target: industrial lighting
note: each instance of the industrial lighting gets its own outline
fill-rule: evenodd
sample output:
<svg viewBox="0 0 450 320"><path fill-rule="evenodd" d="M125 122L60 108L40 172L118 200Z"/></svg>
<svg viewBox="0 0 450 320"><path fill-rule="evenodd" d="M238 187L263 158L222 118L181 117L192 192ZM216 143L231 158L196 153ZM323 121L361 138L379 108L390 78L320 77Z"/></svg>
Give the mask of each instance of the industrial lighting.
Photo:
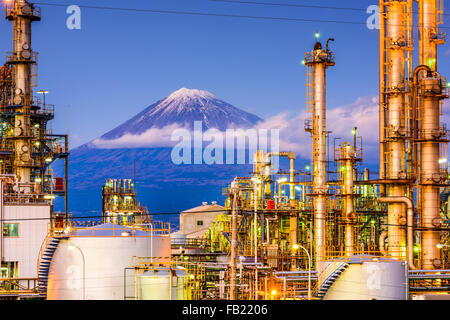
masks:
<svg viewBox="0 0 450 320"><path fill-rule="evenodd" d="M277 291L275 289L271 291L272 296L273 295L276 295L277 293Z"/></svg>
<svg viewBox="0 0 450 320"><path fill-rule="evenodd" d="M444 247L449 247L449 245L447 245L439 243L438 245L437 243L436 247L439 249L442 249Z"/></svg>
<svg viewBox="0 0 450 320"><path fill-rule="evenodd" d="M438 162L441 164L445 163L449 160L446 158L441 158L441 160L440 158Z"/></svg>
<svg viewBox="0 0 450 320"><path fill-rule="evenodd" d="M52 162L52 159L50 158L48 158L44 161L48 162Z"/></svg>
<svg viewBox="0 0 450 320"><path fill-rule="evenodd" d="M129 231L125 231L121 233L121 236L127 237L132 235L131 234Z"/></svg>
<svg viewBox="0 0 450 320"><path fill-rule="evenodd" d="M420 248L417 246L414 246L413 250L416 254L417 253L420 251Z"/></svg>
<svg viewBox="0 0 450 320"><path fill-rule="evenodd" d="M356 135L356 129L353 129L352 131L352 135Z"/></svg>
<svg viewBox="0 0 450 320"><path fill-rule="evenodd" d="M318 32L315 33L315 37L317 40L320 36L320 33Z"/></svg>
<svg viewBox="0 0 450 320"><path fill-rule="evenodd" d="M35 182L40 183L42 180L40 178L36 178L35 181Z"/></svg>
<svg viewBox="0 0 450 320"><path fill-rule="evenodd" d="M310 170L310 166L306 166L305 168L306 170Z"/></svg>
<svg viewBox="0 0 450 320"><path fill-rule="evenodd" d="M295 189L296 190L300 191L302 189L298 186L296 186Z"/></svg>
<svg viewBox="0 0 450 320"><path fill-rule="evenodd" d="M280 179L276 181L279 183L288 181L287 180L287 178L286 177L282 177L284 178L280 178Z"/></svg>
<svg viewBox="0 0 450 320"><path fill-rule="evenodd" d="M294 244L293 247L294 250L296 250L300 247L299 246L298 244Z"/></svg>
<svg viewBox="0 0 450 320"><path fill-rule="evenodd" d="M304 66L306 62L307 61L303 60L301 62Z"/></svg>

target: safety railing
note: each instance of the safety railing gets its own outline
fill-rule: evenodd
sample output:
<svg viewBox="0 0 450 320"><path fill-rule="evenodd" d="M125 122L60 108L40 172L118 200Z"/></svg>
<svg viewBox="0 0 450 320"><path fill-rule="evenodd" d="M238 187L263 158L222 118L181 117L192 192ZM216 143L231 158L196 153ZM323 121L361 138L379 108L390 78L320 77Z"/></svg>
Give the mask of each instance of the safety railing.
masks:
<svg viewBox="0 0 450 320"><path fill-rule="evenodd" d="M172 270L183 271L185 272L183 284L184 296L184 300L199 300L203 289L205 285L205 264L196 262L196 263L177 261L171 261L166 257L154 258L156 257L134 257L132 263L135 273L136 280L135 283L139 283L137 277L141 276L144 272L151 271Z"/></svg>
<svg viewBox="0 0 450 320"><path fill-rule="evenodd" d="M39 271L41 262L43 255L44 252L47 247L49 242L52 237L51 226L50 222L47 226L47 233L45 238L40 248L38 256L37 267L37 273L39 276Z"/></svg>
<svg viewBox="0 0 450 320"><path fill-rule="evenodd" d="M6 59L7 63L11 63L11 64L15 63L24 62L33 62L37 61L38 53L34 52L27 51L24 51L20 52L7 52L6 57Z"/></svg>
<svg viewBox="0 0 450 320"><path fill-rule="evenodd" d="M14 4L14 0L12 4L7 4L6 8L6 16L7 18L12 17L16 15L20 15L24 16L40 18L41 16L41 8L37 7L34 7L34 5L30 5L19 7L16 8Z"/></svg>
<svg viewBox="0 0 450 320"><path fill-rule="evenodd" d="M171 242L172 247L177 247L181 246L185 247L204 248L210 243L205 239L193 239L185 238L187 239L177 238L173 238L172 237Z"/></svg>
<svg viewBox="0 0 450 320"><path fill-rule="evenodd" d="M317 282L316 289L319 289L322 284L331 276L348 263L343 259L339 259L339 261L331 262L318 276Z"/></svg>
<svg viewBox="0 0 450 320"><path fill-rule="evenodd" d="M0 278L0 296L11 295L35 294L38 294L38 286L37 288L38 278Z"/></svg>
<svg viewBox="0 0 450 320"><path fill-rule="evenodd" d="M391 250L388 252L382 252L378 250L373 250L363 249L358 247L354 249L351 256L346 256L346 252L344 248L337 250L326 250L324 260L338 259L341 261L356 263L359 262L361 263L375 259L379 259L406 261L406 248L397 250Z"/></svg>
<svg viewBox="0 0 450 320"><path fill-rule="evenodd" d="M146 237L159 236L166 237L170 235L170 223L154 221L155 222L143 224L132 224L129 226L124 226L113 224L109 228L102 225L94 225L88 228L84 227L74 227L74 224L70 221L64 229L53 229L51 233L53 237L124 237L128 236L135 237ZM87 233L82 231L92 231ZM145 235L141 233L145 231Z"/></svg>
<svg viewBox="0 0 450 320"><path fill-rule="evenodd" d="M14 193L7 193L5 194L4 195L4 203L7 204L39 204L48 203L51 198L47 199L49 197L43 194L36 194L32 193L28 194Z"/></svg>

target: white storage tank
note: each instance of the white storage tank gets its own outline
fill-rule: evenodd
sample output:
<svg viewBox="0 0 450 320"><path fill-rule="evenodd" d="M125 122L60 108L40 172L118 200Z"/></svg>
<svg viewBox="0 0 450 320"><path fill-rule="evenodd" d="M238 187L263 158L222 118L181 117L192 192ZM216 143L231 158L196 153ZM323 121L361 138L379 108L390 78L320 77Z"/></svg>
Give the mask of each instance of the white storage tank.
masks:
<svg viewBox="0 0 450 320"><path fill-rule="evenodd" d="M152 270L144 272L139 278L139 300L185 300L185 295L186 273L184 270L168 269L161 269L157 270Z"/></svg>
<svg viewBox="0 0 450 320"><path fill-rule="evenodd" d="M143 231L109 223L89 228L78 230L70 235L70 237L61 240L53 256L49 271L47 296L48 300L120 300L135 297L135 277L134 272L126 272L125 268L131 267L133 257L166 257L170 259L170 234L162 235L155 231L152 236L150 232Z"/></svg>
<svg viewBox="0 0 450 320"><path fill-rule="evenodd" d="M347 267L334 282L329 289L324 297L324 300L408 300L408 267L406 262L390 259L371 257L355 257L350 260Z"/></svg>

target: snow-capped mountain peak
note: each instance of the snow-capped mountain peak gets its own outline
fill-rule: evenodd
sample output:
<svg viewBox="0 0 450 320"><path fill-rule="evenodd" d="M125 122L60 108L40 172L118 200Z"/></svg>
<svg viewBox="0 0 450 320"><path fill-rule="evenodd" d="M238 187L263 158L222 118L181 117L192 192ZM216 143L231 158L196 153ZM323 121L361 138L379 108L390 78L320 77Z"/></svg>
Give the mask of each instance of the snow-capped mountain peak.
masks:
<svg viewBox="0 0 450 320"><path fill-rule="evenodd" d="M181 88L163 99L150 106L132 118L121 125L102 136L101 139L116 139L126 134L141 134L152 128L162 128L170 125L177 124L183 127L192 128L195 121L202 121L205 130L214 128L223 131L229 128L240 128L245 129L251 127L263 119L239 109L221 100L211 93L204 90Z"/></svg>
<svg viewBox="0 0 450 320"><path fill-rule="evenodd" d="M182 88L178 90L169 95L165 100L170 100L185 101L189 99L202 99L206 100L211 99L217 99L217 97L211 93L207 91L203 90L193 89Z"/></svg>

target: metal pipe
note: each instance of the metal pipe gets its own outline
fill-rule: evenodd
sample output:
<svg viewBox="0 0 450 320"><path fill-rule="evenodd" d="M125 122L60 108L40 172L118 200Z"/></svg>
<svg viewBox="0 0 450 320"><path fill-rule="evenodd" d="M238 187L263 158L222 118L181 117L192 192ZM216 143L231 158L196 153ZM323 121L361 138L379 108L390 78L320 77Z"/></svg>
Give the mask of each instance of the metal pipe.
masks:
<svg viewBox="0 0 450 320"><path fill-rule="evenodd" d="M399 180L405 177L407 172L406 168L405 153L405 134L404 130L405 114L405 67L406 33L404 1L390 1L388 6L387 15L387 38L389 45L386 61L388 66L387 71L387 109L388 113L387 132L387 148L388 152L387 163L387 178L390 180ZM389 252L394 258L405 259L405 253L403 249L405 246L405 232L400 226L402 220L404 220L404 213L402 209L402 205L396 202L388 204L388 232ZM387 195L390 197L400 197L405 196L406 191L405 186L394 181L387 186Z"/></svg>
<svg viewBox="0 0 450 320"><path fill-rule="evenodd" d="M306 252L308 259L308 300L311 300L311 262L312 264L311 256L307 249L301 245L297 244L298 247L304 250L304 252Z"/></svg>
<svg viewBox="0 0 450 320"><path fill-rule="evenodd" d="M237 236L237 205L239 189L238 190L238 185L235 180L232 185L232 218L231 231L232 235L231 242L231 250L230 250L231 258L230 265L231 263L230 278L230 300L236 300L236 258Z"/></svg>
<svg viewBox="0 0 450 320"><path fill-rule="evenodd" d="M382 231L379 238L379 247L380 251L382 254L386 254L385 243L385 239L387 238L388 234L386 231Z"/></svg>
<svg viewBox="0 0 450 320"><path fill-rule="evenodd" d="M31 25L32 21L39 21L40 17L35 14L33 5L26 0L14 1L12 14L6 18L13 21L13 54L11 60L14 70L14 84L15 88L14 95L14 103L21 106L16 112L14 136L17 138L15 142L15 158L14 160L17 174L21 183L31 183L31 177L32 157L31 148L32 139L31 136L31 130L30 109L33 100L32 83L32 66L36 63L31 43ZM29 187L23 190L28 193L32 191Z"/></svg>
<svg viewBox="0 0 450 320"><path fill-rule="evenodd" d="M0 179L0 267L1 269L2 265L4 257L4 243L3 245L4 239L3 235L4 217L4 204L3 185L3 179ZM0 278L1 276L1 270L0 271Z"/></svg>
<svg viewBox="0 0 450 320"><path fill-rule="evenodd" d="M428 269L433 269L441 265L440 257L440 253L436 246L440 240L440 234L432 229L440 226L440 167L439 163L440 153L440 142L436 140L440 133L440 117L439 98L435 93L427 94L427 92L440 92L440 80L434 77L432 78L426 78L422 80L423 92L421 93L423 105L420 109L421 119L421 129L420 135L422 139L420 157L420 172L421 196L421 218L422 226L425 230L422 233L422 258L423 268Z"/></svg>
<svg viewBox="0 0 450 320"><path fill-rule="evenodd" d="M258 187L256 181L254 181L254 220L253 218L254 226L254 261L256 264L257 260L257 256L258 240L257 234L258 210Z"/></svg>
<svg viewBox="0 0 450 320"><path fill-rule="evenodd" d="M317 268L320 261L324 260L325 256L325 231L326 195L327 191L326 178L326 146L327 138L326 123L326 68L335 64L334 59L334 55L331 51L322 49L322 45L317 41L313 51L306 54L305 65L313 69L313 115L312 124L313 168L314 172L313 189L314 199L313 203L314 211L315 249L314 251Z"/></svg>
<svg viewBox="0 0 450 320"><path fill-rule="evenodd" d="M407 248L408 262L410 269L417 269L414 263L413 246L414 248L414 205L411 199L407 197L382 197L377 200L381 203L402 203L406 205L407 209L407 242L408 240Z"/></svg>
<svg viewBox="0 0 450 320"><path fill-rule="evenodd" d="M439 164L440 152L440 109L441 89L439 76L429 71L437 72L437 45L446 42L439 36L438 23L438 0L419 0L419 45L420 49L419 56L419 63L429 68L426 77L420 77L420 74L415 74L415 83L419 98L419 116L421 120L419 124L420 152L420 170L419 174L420 192L420 205L421 225L424 230L422 234L422 268L427 269L433 269L441 266L440 253L436 246L440 240L440 234L432 229L440 226L440 168Z"/></svg>
<svg viewBox="0 0 450 320"><path fill-rule="evenodd" d="M385 64L386 60L386 55L385 22L385 7L384 0L379 0L379 6L380 12L379 21L380 25L379 34L379 163L379 177L381 180L386 178L385 167L385 105L386 107L385 94L386 83L385 74L386 68ZM380 194L384 195L385 191L385 185L381 183L380 188Z"/></svg>
<svg viewBox="0 0 450 320"><path fill-rule="evenodd" d="M353 199L353 183L354 153L354 149L351 145L347 144L343 144L342 149L343 160L345 161L344 174L344 185L345 209L346 226L345 227L345 254L348 258L354 254L353 225L354 212Z"/></svg>

